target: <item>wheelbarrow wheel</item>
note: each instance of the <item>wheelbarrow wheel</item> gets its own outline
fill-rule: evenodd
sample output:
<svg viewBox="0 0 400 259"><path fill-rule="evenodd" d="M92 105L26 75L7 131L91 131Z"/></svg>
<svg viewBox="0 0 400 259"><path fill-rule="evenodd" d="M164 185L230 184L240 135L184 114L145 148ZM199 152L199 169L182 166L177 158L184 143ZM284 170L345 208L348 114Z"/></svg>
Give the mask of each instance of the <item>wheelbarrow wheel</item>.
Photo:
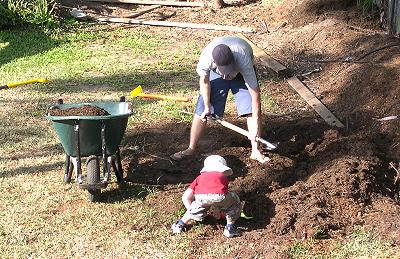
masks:
<svg viewBox="0 0 400 259"><path fill-rule="evenodd" d="M100 169L99 160L97 156L96 155L92 155L88 157L87 162L87 183L88 185L93 184L98 184L100 181ZM101 193L101 189L90 189L89 187L88 192L88 197L91 202L94 202L98 198Z"/></svg>

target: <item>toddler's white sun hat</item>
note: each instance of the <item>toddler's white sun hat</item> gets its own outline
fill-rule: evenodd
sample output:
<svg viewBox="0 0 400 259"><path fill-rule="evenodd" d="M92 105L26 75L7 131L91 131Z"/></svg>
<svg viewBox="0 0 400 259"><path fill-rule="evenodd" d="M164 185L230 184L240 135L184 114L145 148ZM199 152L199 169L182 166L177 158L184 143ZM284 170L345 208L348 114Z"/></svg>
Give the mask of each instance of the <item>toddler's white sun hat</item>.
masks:
<svg viewBox="0 0 400 259"><path fill-rule="evenodd" d="M204 166L201 170L200 173L207 172L222 172L231 171L231 168L227 166L226 160L221 156L217 155L209 155L204 161Z"/></svg>

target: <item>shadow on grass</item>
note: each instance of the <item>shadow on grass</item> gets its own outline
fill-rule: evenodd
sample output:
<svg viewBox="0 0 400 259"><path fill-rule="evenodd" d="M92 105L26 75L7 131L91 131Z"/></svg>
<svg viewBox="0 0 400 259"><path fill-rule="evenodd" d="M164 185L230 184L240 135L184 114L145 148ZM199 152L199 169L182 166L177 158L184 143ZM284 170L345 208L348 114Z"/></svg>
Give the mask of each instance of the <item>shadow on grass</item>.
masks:
<svg viewBox="0 0 400 259"><path fill-rule="evenodd" d="M0 33L0 66L11 62L16 59L35 55L49 50L55 48L61 43L51 38L43 32L38 30L2 30Z"/></svg>
<svg viewBox="0 0 400 259"><path fill-rule="evenodd" d="M37 173L41 173L51 171L57 169L62 168L64 164L63 162L55 162L57 163L53 163L44 165L38 165L26 166L18 167L14 169L6 170L0 173L0 178L12 177L18 175L32 174Z"/></svg>
<svg viewBox="0 0 400 259"><path fill-rule="evenodd" d="M50 87L42 87L44 86L39 84L34 88L43 93L59 93L66 94L87 92L88 93L97 93L98 91L109 92L122 92L127 97L129 97L131 91L138 86L141 85L144 93L152 93L173 95L177 92L191 92L198 89L197 81L192 79L197 77L194 69L188 67L187 69L176 71L171 70L167 71L134 71L127 73L114 74L109 76L103 76L83 78L73 78L52 80ZM136 101L143 99L141 98L135 98ZM175 78L179 77L179 81ZM146 99L147 101L153 99Z"/></svg>

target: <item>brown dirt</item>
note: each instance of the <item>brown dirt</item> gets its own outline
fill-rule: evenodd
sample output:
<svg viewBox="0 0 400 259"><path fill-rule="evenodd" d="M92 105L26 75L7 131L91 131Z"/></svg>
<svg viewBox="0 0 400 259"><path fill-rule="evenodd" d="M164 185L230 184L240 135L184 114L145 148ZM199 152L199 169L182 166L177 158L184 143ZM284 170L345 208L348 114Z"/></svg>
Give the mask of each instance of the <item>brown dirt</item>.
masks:
<svg viewBox="0 0 400 259"><path fill-rule="evenodd" d="M63 109L58 108L60 107L53 107L53 108L49 110L49 115L54 116L101 116L110 115L107 111L99 107L91 105L83 105L79 107L74 107Z"/></svg>
<svg viewBox="0 0 400 259"><path fill-rule="evenodd" d="M241 219L238 224L245 234L235 240L238 248L230 257L250 257L257 256L268 258L284 256L284 251L293 241L313 237L321 241L321 249L328 249L330 241L337 240L352 231L354 226L360 225L375 235L400 244L399 207L399 180L395 184L396 172L388 163L400 161L400 120L378 121L377 118L398 114L400 109L399 98L400 75L399 70L400 52L398 39L390 36L380 29L377 18L362 16L353 1L285 0L277 7L264 7L257 3L240 3L220 10L162 7L155 13L167 15L176 12L169 20L173 21L224 24L257 28L257 33L248 35L253 42L290 69L294 75L300 75L318 68L322 70L300 78L325 105L345 124L345 128L330 128L284 80L258 63L260 77L268 82L267 88L261 91L271 94L284 117L265 112L263 116L263 136L268 140L281 142L277 150L265 152L273 159L268 165L263 166L249 159L250 145L245 138L218 125L210 125L200 143L199 152L192 158L185 161L173 163L165 159L168 155L187 147L190 127L187 123L167 122L161 124L141 126L128 130L125 138L129 146L137 145L145 147L141 153L131 149L122 149L122 155L127 179L136 183L156 185L163 193L163 202L152 205L166 214L174 214L181 206L179 199L185 186L179 184L192 182L201 167L203 158L209 154L219 154L224 156L234 172L230 186L246 204L243 211L255 218L249 221ZM197 251L216 241L222 241L222 224L211 224L206 226L207 236L195 239L192 250ZM170 40L178 42L189 39L209 39L218 33L208 31L181 30L180 34L171 34ZM108 14L121 14L133 5L115 7L108 5ZM227 120L244 127L245 123L227 115ZM170 31L163 28L148 27L152 30ZM142 17L155 19L154 13Z"/></svg>

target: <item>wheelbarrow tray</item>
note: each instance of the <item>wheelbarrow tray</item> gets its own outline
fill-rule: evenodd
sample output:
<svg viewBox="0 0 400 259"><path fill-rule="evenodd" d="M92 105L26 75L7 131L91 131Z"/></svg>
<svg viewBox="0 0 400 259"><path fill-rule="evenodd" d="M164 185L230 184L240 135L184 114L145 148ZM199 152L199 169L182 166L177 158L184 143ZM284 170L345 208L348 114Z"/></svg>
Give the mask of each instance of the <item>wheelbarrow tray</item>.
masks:
<svg viewBox="0 0 400 259"><path fill-rule="evenodd" d="M60 140L66 154L73 157L78 156L78 149L76 143L77 135L75 131L77 124L79 127L79 156L102 155L102 142L101 135L102 125L104 122L105 128L105 138L107 154L113 154L117 151L125 132L127 126L128 118L134 113L129 102L92 102L90 103L62 104L55 105L50 107L49 110L53 108L67 109L70 108L78 108L84 105L97 106L107 111L111 115L99 116L53 116L47 113L46 118L51 121L56 132Z"/></svg>

